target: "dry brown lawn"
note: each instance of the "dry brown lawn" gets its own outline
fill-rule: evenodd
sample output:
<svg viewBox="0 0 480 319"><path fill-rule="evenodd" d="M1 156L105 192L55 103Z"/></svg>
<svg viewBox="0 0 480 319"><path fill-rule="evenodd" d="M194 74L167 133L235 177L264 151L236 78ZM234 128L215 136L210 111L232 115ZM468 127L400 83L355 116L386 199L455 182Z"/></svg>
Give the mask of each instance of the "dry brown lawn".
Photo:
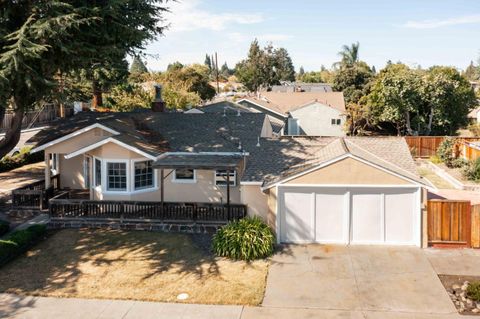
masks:
<svg viewBox="0 0 480 319"><path fill-rule="evenodd" d="M157 233L153 232L106 230L62 230L57 232L23 256L18 258L0 269L0 291L28 295L63 297L124 299L175 302L180 302L176 297L181 293L187 293L190 297L183 302L193 303L258 305L263 299L268 268L268 261L257 261L249 263L230 260L213 256L204 237L185 234Z"/></svg>

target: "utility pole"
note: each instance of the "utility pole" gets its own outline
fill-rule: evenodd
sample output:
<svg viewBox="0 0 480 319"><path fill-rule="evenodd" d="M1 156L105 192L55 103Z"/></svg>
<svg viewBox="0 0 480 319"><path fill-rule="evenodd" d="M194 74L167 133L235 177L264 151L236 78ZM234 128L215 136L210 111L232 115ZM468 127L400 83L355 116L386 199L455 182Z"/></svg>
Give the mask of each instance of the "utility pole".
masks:
<svg viewBox="0 0 480 319"><path fill-rule="evenodd" d="M217 52L215 52L215 61L216 77L217 89L217 93L220 93L219 86L219 72L218 65Z"/></svg>

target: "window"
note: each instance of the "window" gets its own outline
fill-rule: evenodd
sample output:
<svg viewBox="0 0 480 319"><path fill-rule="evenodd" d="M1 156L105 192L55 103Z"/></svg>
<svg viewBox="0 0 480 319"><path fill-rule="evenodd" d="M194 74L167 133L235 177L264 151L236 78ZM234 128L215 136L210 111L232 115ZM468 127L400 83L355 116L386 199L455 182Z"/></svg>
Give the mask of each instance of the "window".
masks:
<svg viewBox="0 0 480 319"><path fill-rule="evenodd" d="M196 175L195 170L191 169L176 169L174 172L174 176L173 180L174 182L185 183L192 183L196 182Z"/></svg>
<svg viewBox="0 0 480 319"><path fill-rule="evenodd" d="M101 160L97 159L95 159L94 164L94 175L95 181L94 185L97 186L101 186L102 181L102 166L101 168L102 163Z"/></svg>
<svg viewBox="0 0 480 319"><path fill-rule="evenodd" d="M84 159L84 168L83 166L84 172L84 187L86 188L90 188L90 164L91 158L87 156L85 156Z"/></svg>
<svg viewBox="0 0 480 319"><path fill-rule="evenodd" d="M126 163L122 162L108 162L107 165L107 180L108 178L107 190L112 191L127 191L127 176Z"/></svg>
<svg viewBox="0 0 480 319"><path fill-rule="evenodd" d="M341 119L331 119L331 125L341 125Z"/></svg>
<svg viewBox="0 0 480 319"><path fill-rule="evenodd" d="M218 186L227 186L227 171L225 170L219 170L215 172L215 185ZM229 174L229 180L230 186L236 186L236 171L229 171L228 176Z"/></svg>
<svg viewBox="0 0 480 319"><path fill-rule="evenodd" d="M299 135L299 123L298 119L290 118L288 120L288 129L289 135Z"/></svg>
<svg viewBox="0 0 480 319"><path fill-rule="evenodd" d="M153 187L153 176L152 161L144 161L142 162L136 162L134 165L134 182L135 190L149 188Z"/></svg>

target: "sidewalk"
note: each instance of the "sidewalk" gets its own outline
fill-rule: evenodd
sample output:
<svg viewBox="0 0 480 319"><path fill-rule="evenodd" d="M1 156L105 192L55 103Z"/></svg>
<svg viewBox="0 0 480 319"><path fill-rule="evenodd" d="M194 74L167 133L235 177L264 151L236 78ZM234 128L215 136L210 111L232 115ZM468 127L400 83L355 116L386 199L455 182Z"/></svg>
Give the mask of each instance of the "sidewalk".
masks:
<svg viewBox="0 0 480 319"><path fill-rule="evenodd" d="M146 302L117 300L106 300L70 299L39 297L24 297L8 294L0 294L0 318L17 319L91 319L219 319L311 319L315 318L328 319L450 319L470 318L468 316L462 316L458 314L425 314L398 312L372 312L332 310L309 308L279 308L209 305Z"/></svg>

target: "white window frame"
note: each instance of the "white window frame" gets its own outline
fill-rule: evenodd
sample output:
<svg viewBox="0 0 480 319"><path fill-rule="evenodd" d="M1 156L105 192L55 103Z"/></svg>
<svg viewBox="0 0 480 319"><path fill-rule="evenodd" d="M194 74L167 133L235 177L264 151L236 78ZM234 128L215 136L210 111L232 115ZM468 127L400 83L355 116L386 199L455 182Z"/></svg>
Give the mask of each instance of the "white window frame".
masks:
<svg viewBox="0 0 480 319"><path fill-rule="evenodd" d="M131 176L130 166L131 168L130 161L131 160L119 159L103 159L102 162L102 169L103 167L102 176L102 180L105 181L102 186L102 193L109 194L129 194L130 192ZM108 187L109 180L108 179L108 164L110 163L125 163L126 165L126 189L124 190L109 190Z"/></svg>
<svg viewBox="0 0 480 319"><path fill-rule="evenodd" d="M197 172L194 168L193 171L193 178L192 180L184 179L177 179L176 176L176 170L173 171L172 182L175 183L192 184L196 183L197 181Z"/></svg>
<svg viewBox="0 0 480 319"><path fill-rule="evenodd" d="M214 182L215 186L220 187L227 187L226 181L226 174L225 177L218 176L218 170L217 170L215 171L214 172ZM230 182L231 184L233 180L233 184L230 185L230 187L236 187L237 185L236 180L237 182L237 174L236 170L230 170L230 174L234 173L233 174L233 176L230 176ZM219 181L225 182L225 185L218 184L218 180ZM228 171L226 170L219 170L222 171Z"/></svg>
<svg viewBox="0 0 480 319"><path fill-rule="evenodd" d="M83 175L84 189L90 189L92 186L91 180L91 176L92 170L91 171L92 165L92 156L88 155L85 154L83 158L83 164L82 162L83 170ZM89 163L88 170L87 169L87 164L86 166L87 161L87 159Z"/></svg>
<svg viewBox="0 0 480 319"><path fill-rule="evenodd" d="M153 166L153 162L151 159L145 158L138 158L140 159L135 159L131 160L131 191L130 193L134 194L154 191L159 189L158 187L158 183L157 172L152 166L152 168L153 180L152 178L153 185L149 187L137 189L135 189L135 163L140 162L144 162L151 161Z"/></svg>

